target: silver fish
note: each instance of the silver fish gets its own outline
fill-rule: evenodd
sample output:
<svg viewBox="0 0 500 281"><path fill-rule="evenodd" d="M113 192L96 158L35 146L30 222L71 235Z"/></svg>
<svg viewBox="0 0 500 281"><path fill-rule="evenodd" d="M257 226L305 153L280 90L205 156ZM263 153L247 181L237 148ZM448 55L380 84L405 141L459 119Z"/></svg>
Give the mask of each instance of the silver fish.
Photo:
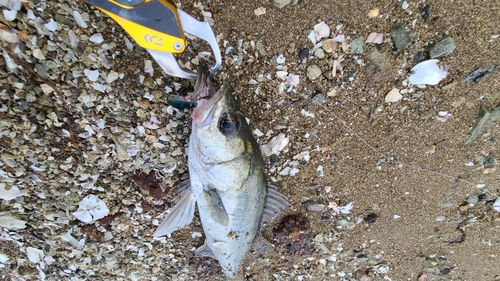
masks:
<svg viewBox="0 0 500 281"><path fill-rule="evenodd" d="M193 218L195 205L198 205L199 215L206 238L205 244L196 250L197 255L212 257L218 260L226 277L233 278L237 273L242 260L250 250L262 223L274 217L289 206L288 198L277 191L276 187L269 185L265 179L264 166L260 149L244 117L240 113L230 85L226 84L216 94L208 77L208 69L200 69L192 100L197 100L197 106L192 113L193 121L188 152L189 182L182 182L178 188L181 198L156 231L155 236L170 236L172 232L190 224Z"/></svg>

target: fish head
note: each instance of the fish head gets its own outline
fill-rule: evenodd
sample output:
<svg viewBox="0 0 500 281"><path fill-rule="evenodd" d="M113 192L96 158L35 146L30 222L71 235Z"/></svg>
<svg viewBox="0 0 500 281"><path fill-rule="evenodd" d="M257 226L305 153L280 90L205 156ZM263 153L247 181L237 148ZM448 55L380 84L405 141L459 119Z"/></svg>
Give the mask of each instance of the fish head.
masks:
<svg viewBox="0 0 500 281"><path fill-rule="evenodd" d="M198 78L192 98L196 101L197 105L192 114L193 121L192 126L191 140L197 155L206 164L212 164L230 161L243 155L253 156L258 146L254 145L255 140L251 134L250 129L244 117L240 114L238 104L233 93L233 89L227 82L216 93L210 81L208 69L204 72L198 71Z"/></svg>

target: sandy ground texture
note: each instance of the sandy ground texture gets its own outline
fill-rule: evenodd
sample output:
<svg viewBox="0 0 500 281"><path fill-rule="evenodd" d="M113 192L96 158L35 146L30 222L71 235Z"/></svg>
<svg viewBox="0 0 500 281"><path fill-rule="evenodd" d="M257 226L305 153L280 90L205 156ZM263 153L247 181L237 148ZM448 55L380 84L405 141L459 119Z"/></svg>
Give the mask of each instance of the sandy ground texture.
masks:
<svg viewBox="0 0 500 281"><path fill-rule="evenodd" d="M462 82L473 70L485 71L500 63L500 1L420 1L323 1L303 0L277 8L272 1L182 1L182 8L197 18L211 20L225 60L214 84L230 81L259 143L268 149L265 156L267 177L292 201L284 216L263 227L262 236L274 245L249 253L240 270L240 280L500 280L500 177L496 159L499 155L500 72L483 73L473 81ZM168 78L145 51L136 45L114 21L83 2L63 1L28 1L17 7L14 1L5 1L0 20L2 55L0 62L0 227L0 280L225 280L215 259L195 257L194 250L205 241L199 220L168 238L154 239L152 233L176 199L167 192L183 179L188 179L185 150L190 129L190 112L178 112L166 103L168 94L188 95L193 89L193 81ZM448 36L455 43L439 59L439 65L450 73L436 85L422 88L407 84L412 66L430 58L431 49ZM205 61L202 51L209 50L197 40L190 40L189 49L180 58L183 65L194 70ZM331 29L319 42L334 44L316 51L308 35L320 21ZM391 33L397 26L408 41L400 50L394 50ZM372 32L382 33L382 43L363 43ZM476 126L477 138L465 144Z"/></svg>

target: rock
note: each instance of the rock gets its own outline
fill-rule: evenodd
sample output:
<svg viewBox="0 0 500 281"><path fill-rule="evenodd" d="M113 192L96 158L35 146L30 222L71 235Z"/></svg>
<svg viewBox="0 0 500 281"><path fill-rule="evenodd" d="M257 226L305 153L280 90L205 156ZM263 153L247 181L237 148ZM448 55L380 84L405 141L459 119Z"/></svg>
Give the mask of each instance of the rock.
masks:
<svg viewBox="0 0 500 281"><path fill-rule="evenodd" d="M327 207L323 202L315 200L309 200L301 204L306 208L306 210L309 212L317 212L319 213L327 211Z"/></svg>
<svg viewBox="0 0 500 281"><path fill-rule="evenodd" d="M291 0L273 0L274 7L275 6L279 8L282 8L291 3Z"/></svg>
<svg viewBox="0 0 500 281"><path fill-rule="evenodd" d="M491 155L486 156L483 162L483 165L486 167L484 168L488 168L499 165L498 164L498 163L494 156L490 154Z"/></svg>
<svg viewBox="0 0 500 281"><path fill-rule="evenodd" d="M359 37L354 40L353 40L349 46L350 51L354 54L362 54L363 52L364 37Z"/></svg>
<svg viewBox="0 0 500 281"><path fill-rule="evenodd" d="M454 40L450 37L447 37L438 43L430 49L429 54L431 58L436 58L450 54L456 47Z"/></svg>
<svg viewBox="0 0 500 281"><path fill-rule="evenodd" d="M41 78L45 80L49 79L49 75L45 66L41 64L36 64L35 67L35 71Z"/></svg>
<svg viewBox="0 0 500 281"><path fill-rule="evenodd" d="M408 45L411 41L409 34L409 32L404 27L400 26L397 26L391 30L390 33L393 43L393 47L395 51L400 51Z"/></svg>
<svg viewBox="0 0 500 281"><path fill-rule="evenodd" d="M308 48L304 48L300 50L298 56L300 57L298 58L302 60L308 57L310 53L310 50Z"/></svg>
<svg viewBox="0 0 500 281"><path fill-rule="evenodd" d="M308 66L306 71L307 75L307 76L310 80L314 80L318 78L322 73L322 72L319 66L315 65L312 65Z"/></svg>
<svg viewBox="0 0 500 281"><path fill-rule="evenodd" d="M311 101L312 103L320 106L325 105L323 104L327 101L326 100L323 94L318 94L314 96Z"/></svg>
<svg viewBox="0 0 500 281"><path fill-rule="evenodd" d="M256 45L256 49L259 55L261 56L265 56L267 55L267 51L266 53L264 46L261 42L257 42Z"/></svg>
<svg viewBox="0 0 500 281"><path fill-rule="evenodd" d="M325 51L323 49L319 48L315 50L314 54L317 58L322 59L325 57Z"/></svg>
<svg viewBox="0 0 500 281"><path fill-rule="evenodd" d="M467 203L472 204L474 204L478 203L479 199L477 195L472 195L467 198Z"/></svg>
<svg viewBox="0 0 500 281"><path fill-rule="evenodd" d="M429 19L430 15L430 5L428 4L424 6L421 10L421 14L422 18L424 21L425 22Z"/></svg>

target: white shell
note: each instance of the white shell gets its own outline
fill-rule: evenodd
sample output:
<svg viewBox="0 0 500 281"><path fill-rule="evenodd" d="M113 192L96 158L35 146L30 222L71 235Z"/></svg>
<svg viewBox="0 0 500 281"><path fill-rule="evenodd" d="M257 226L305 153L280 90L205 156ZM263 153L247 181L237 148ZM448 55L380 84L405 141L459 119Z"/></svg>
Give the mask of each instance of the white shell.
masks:
<svg viewBox="0 0 500 281"><path fill-rule="evenodd" d="M74 12L73 10L73 16L77 25L82 28L87 28L88 26L84 20L79 12L75 10Z"/></svg>
<svg viewBox="0 0 500 281"><path fill-rule="evenodd" d="M409 78L409 82L414 85L436 85L447 76L448 72L440 68L437 64L440 61L436 59L432 59L430 60L424 61L418 64L412 68L412 73Z"/></svg>
<svg viewBox="0 0 500 281"><path fill-rule="evenodd" d="M103 218L109 214L109 210L104 202L99 198L92 194L90 194L81 200L77 211L72 214L82 222L89 223L93 220L97 220Z"/></svg>
<svg viewBox="0 0 500 281"><path fill-rule="evenodd" d="M99 70L93 70L85 69L84 72L88 79L93 82L97 81L97 80L99 76Z"/></svg>
<svg viewBox="0 0 500 281"><path fill-rule="evenodd" d="M500 198L497 198L493 206L493 207L496 211L500 212Z"/></svg>
<svg viewBox="0 0 500 281"><path fill-rule="evenodd" d="M16 186L14 185L7 189L5 183L0 183L0 199L8 201L8 200L12 200L21 195L21 193L20 189Z"/></svg>
<svg viewBox="0 0 500 281"><path fill-rule="evenodd" d="M29 260L34 263L38 263L43 259L44 255L44 254L43 250L38 249L31 247L27 247L26 249L27 255Z"/></svg>
<svg viewBox="0 0 500 281"><path fill-rule="evenodd" d="M104 40L103 35L100 33L97 33L93 34L93 35L89 37L89 41L94 43L99 44L103 42Z"/></svg>
<svg viewBox="0 0 500 281"><path fill-rule="evenodd" d="M315 25L314 30L315 34L316 42L321 40L321 39L329 36L330 34L330 29L328 25L323 21Z"/></svg>

